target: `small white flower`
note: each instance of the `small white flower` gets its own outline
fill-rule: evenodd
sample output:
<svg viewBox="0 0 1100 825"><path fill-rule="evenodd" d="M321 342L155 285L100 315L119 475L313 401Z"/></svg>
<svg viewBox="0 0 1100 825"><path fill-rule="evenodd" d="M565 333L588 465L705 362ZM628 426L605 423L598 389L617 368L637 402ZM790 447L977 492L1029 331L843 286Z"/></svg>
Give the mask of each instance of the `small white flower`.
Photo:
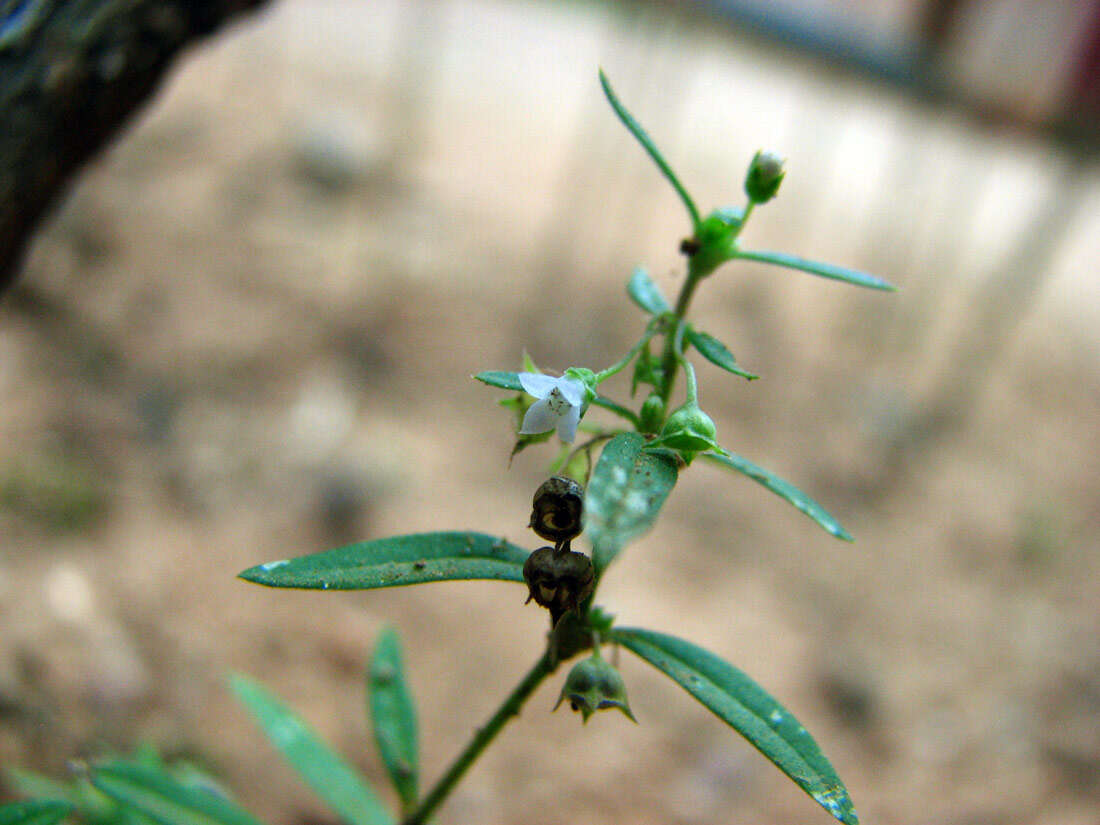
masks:
<svg viewBox="0 0 1100 825"><path fill-rule="evenodd" d="M525 392L538 399L527 411L520 431L520 435L544 433L556 428L559 439L570 444L574 439L581 415L581 409L586 389L581 381L567 377L556 378L546 375L534 373L519 373L518 378Z"/></svg>

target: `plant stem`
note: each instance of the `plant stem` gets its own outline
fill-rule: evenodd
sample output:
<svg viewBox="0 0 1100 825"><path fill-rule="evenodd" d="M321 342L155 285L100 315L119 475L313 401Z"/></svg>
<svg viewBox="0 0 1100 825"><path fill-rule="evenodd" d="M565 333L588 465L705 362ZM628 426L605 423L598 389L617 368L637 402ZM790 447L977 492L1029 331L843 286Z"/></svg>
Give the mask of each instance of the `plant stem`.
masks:
<svg viewBox="0 0 1100 825"><path fill-rule="evenodd" d="M595 380L597 385L616 374L626 367L634 358L649 342L656 333L657 327L656 320L652 320L647 326L641 338L622 359L606 369L596 374Z"/></svg>
<svg viewBox="0 0 1100 825"><path fill-rule="evenodd" d="M675 326L666 332L662 360L663 385L661 395L662 400L667 406L675 381L676 374L683 352L677 352L677 340L682 340L681 328L695 290L698 284L707 273L701 273L689 262L687 277L680 291L674 311L675 319Z"/></svg>
<svg viewBox="0 0 1100 825"><path fill-rule="evenodd" d="M741 227L743 227L748 220L755 206L755 202L750 199L747 203L741 215Z"/></svg>
<svg viewBox="0 0 1100 825"><path fill-rule="evenodd" d="M689 259L687 277L679 293L673 313L675 317L675 325L665 333L665 341L662 356L662 370L664 377L661 398L667 407L675 381L676 372L683 357L682 344L682 329L689 306L699 282L713 271L715 266L700 270L696 264L697 257L693 257ZM740 223L726 242L734 244L746 224L755 204L750 200L742 212Z"/></svg>
<svg viewBox="0 0 1100 825"><path fill-rule="evenodd" d="M522 706L543 680L555 670L556 665L552 664L548 653L544 653L532 668L504 701L485 725L477 730L474 736L443 776L410 814L403 820L402 825L423 825L439 805L443 802L466 771L501 730L510 718L518 714Z"/></svg>

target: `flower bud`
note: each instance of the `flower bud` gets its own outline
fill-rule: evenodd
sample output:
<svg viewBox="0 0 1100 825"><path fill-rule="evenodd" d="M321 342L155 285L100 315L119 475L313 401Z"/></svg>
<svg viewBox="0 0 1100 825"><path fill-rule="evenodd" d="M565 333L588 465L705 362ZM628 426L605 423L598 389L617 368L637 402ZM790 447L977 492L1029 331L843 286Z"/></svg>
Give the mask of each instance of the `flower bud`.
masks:
<svg viewBox="0 0 1100 825"><path fill-rule="evenodd" d="M665 406L663 401L658 393L651 393L643 403L640 412L640 430L645 433L656 433L663 423Z"/></svg>
<svg viewBox="0 0 1100 825"><path fill-rule="evenodd" d="M666 421L659 438L659 445L682 451L694 453L718 448L715 438L716 434L716 427L712 419L694 402L688 402L673 412Z"/></svg>
<svg viewBox="0 0 1100 825"><path fill-rule="evenodd" d="M596 378L595 374L591 369L580 367L571 367L564 370L563 377L569 378L582 384L584 388L584 399L583 401L585 408L597 397L598 393Z"/></svg>
<svg viewBox="0 0 1100 825"><path fill-rule="evenodd" d="M569 673L554 709L567 699L572 710L581 712L585 723L595 711L615 708L621 710L630 720L637 722L629 706L623 679L617 670L596 653L592 656L576 664Z"/></svg>
<svg viewBox="0 0 1100 825"><path fill-rule="evenodd" d="M543 483L537 490L533 498L533 508L528 526L542 538L562 546L580 534L582 529L584 490L575 480L555 475Z"/></svg>
<svg viewBox="0 0 1100 825"><path fill-rule="evenodd" d="M747 172L744 184L745 191L752 203L761 204L773 199L776 195L785 175L784 160L772 152L758 151L751 162Z"/></svg>
<svg viewBox="0 0 1100 825"><path fill-rule="evenodd" d="M706 276L736 255L736 241L743 217L741 211L733 208L721 208L713 211L701 221L694 236L681 245L681 250L691 258L691 267L698 277Z"/></svg>
<svg viewBox="0 0 1100 825"><path fill-rule="evenodd" d="M557 624L562 615L569 611L576 611L592 593L595 580L595 573L591 560L584 554L567 550L559 551L547 546L536 550L528 557L523 569L523 575L529 589L528 602L533 600L538 604L549 609L553 626Z"/></svg>

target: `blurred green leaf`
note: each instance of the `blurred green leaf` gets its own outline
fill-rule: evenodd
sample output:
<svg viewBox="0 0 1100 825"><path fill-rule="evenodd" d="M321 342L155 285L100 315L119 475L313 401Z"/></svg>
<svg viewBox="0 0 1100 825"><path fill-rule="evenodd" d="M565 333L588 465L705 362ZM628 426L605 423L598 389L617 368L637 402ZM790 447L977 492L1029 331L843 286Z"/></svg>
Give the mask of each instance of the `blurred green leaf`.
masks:
<svg viewBox="0 0 1100 825"><path fill-rule="evenodd" d="M124 762L113 762L91 768L90 778L93 785L100 791L123 805L131 806L161 825L260 825L258 820L226 798L205 788L185 786L165 773Z"/></svg>
<svg viewBox="0 0 1100 825"><path fill-rule="evenodd" d="M406 535L358 543L293 559L271 562L250 568L238 575L245 580L270 587L345 590L382 588L448 580L481 579L523 582L522 568L530 551L499 538L476 532L453 531Z"/></svg>
<svg viewBox="0 0 1100 825"><path fill-rule="evenodd" d="M24 796L32 798L49 798L57 800L63 800L72 804L76 804L78 795L71 785L34 772L16 768L4 768L6 780L18 794Z"/></svg>
<svg viewBox="0 0 1100 825"><path fill-rule="evenodd" d="M675 637L647 630L632 628L613 628L609 641L619 643L670 677L701 703L738 732L833 816L847 825L858 825L858 817L847 790L811 736L792 714L744 673L708 651Z"/></svg>
<svg viewBox="0 0 1100 825"><path fill-rule="evenodd" d="M635 362L631 384L631 397L635 395L639 384L647 384L657 389L662 385L664 375L661 356L652 354L647 343L638 356Z"/></svg>
<svg viewBox="0 0 1100 825"><path fill-rule="evenodd" d="M73 807L69 802L53 799L37 799L0 805L0 825L54 825L62 820L73 811Z"/></svg>
<svg viewBox="0 0 1100 825"><path fill-rule="evenodd" d="M554 434L553 430L537 434L527 434L519 435L514 444L509 457L509 463L518 454L531 446L549 441Z"/></svg>
<svg viewBox="0 0 1100 825"><path fill-rule="evenodd" d="M627 288L628 294L639 307L653 315L661 315L671 311L671 308L661 291L643 267L636 267L628 282Z"/></svg>
<svg viewBox="0 0 1100 825"><path fill-rule="evenodd" d="M379 636L368 671L368 699L375 738L384 764L399 795L405 812L412 812L418 798L419 761L417 717L415 705L406 678L400 641L393 628L385 628Z"/></svg>
<svg viewBox="0 0 1100 825"><path fill-rule="evenodd" d="M626 544L649 529L677 479L676 463L666 455L645 451L645 438L637 433L623 433L612 439L604 449L595 467L585 496L585 532L594 549L593 561L599 576Z"/></svg>
<svg viewBox="0 0 1100 825"><path fill-rule="evenodd" d="M600 82L606 97L619 119L638 141L676 191L688 212L694 231L700 223L699 213L693 201L652 140L643 128L625 108L613 90L602 68L599 73Z"/></svg>
<svg viewBox="0 0 1100 825"><path fill-rule="evenodd" d="M518 377L518 373L506 371L484 371L472 377L492 387L520 392L524 392L523 388Z"/></svg>
<svg viewBox="0 0 1100 825"><path fill-rule="evenodd" d="M724 455L715 453L705 453L704 458L745 475L784 499L815 521L830 534L839 539L853 542L853 537L840 525L838 521L819 504L793 485L756 464L736 454L728 453Z"/></svg>
<svg viewBox="0 0 1100 825"><path fill-rule="evenodd" d="M392 818L369 787L338 754L325 744L309 725L259 684L240 675L235 675L231 682L233 690L258 721L269 739L312 790L348 825L390 825Z"/></svg>
<svg viewBox="0 0 1100 825"><path fill-rule="evenodd" d="M29 771L9 768L5 770L7 782L21 795L32 798L48 798L66 801L74 810L74 817L89 825L152 825L153 820L135 808L111 798L94 787L85 774L78 773L67 783ZM183 762L168 766L150 745L140 745L129 760L116 760L169 775L187 785L205 783L207 787L217 787L211 779ZM181 780L179 775L187 771L191 778Z"/></svg>
<svg viewBox="0 0 1100 825"><path fill-rule="evenodd" d="M80 531L100 521L108 509L110 494L107 474L91 459L78 453L47 451L23 456L15 462L0 466L0 510L7 510L57 531Z"/></svg>
<svg viewBox="0 0 1100 825"><path fill-rule="evenodd" d="M700 353L704 358L722 369L750 380L760 378L756 374L746 371L738 366L732 353L722 342L707 333L689 326L686 333L689 341Z"/></svg>
<svg viewBox="0 0 1100 825"><path fill-rule="evenodd" d="M805 259L785 253L760 250L738 250L735 257L739 259L744 259L767 263L798 270L830 279L841 281L868 288L895 292L896 287L883 279L863 272L825 263Z"/></svg>

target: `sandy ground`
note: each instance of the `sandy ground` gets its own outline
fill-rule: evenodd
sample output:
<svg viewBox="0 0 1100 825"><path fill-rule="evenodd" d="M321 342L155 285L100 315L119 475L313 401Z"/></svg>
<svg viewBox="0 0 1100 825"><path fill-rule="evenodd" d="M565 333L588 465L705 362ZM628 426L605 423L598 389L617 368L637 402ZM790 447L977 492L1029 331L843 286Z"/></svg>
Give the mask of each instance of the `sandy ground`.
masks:
<svg viewBox="0 0 1100 825"><path fill-rule="evenodd" d="M509 418L470 373L516 366L525 346L545 368L610 364L639 334L641 317L622 297L630 266L644 261L669 294L679 283L680 206L603 106L593 67L604 64L705 205L735 201L744 164L758 145L775 146L792 158L781 199L756 214L745 241L871 269L903 286L893 297L752 266L718 276L700 292L696 318L765 378L750 385L701 366L701 394L725 444L801 485L838 515L858 541L844 545L751 482L697 466L683 476L657 529L630 549L602 586L600 601L622 621L692 638L742 667L794 711L823 745L869 823L1094 823L1100 797L1100 427L1094 282L1096 180L1051 260L1049 281L964 404L960 424L884 471L885 445L964 354L952 348L987 260L1009 248L1062 165L1051 149L930 117L881 91L712 30L611 17L586 5L344 3L287 1L191 55L134 129L82 180L36 245L20 287L0 307L0 762L63 775L67 760L145 741L208 766L266 823L332 821L269 747L225 689L230 671L254 675L290 702L369 777L384 785L363 716L363 671L374 636L387 623L400 629L421 709L423 773L430 782L538 654L546 619L514 584L460 583L369 593L277 592L236 581L241 568L362 538L453 527L484 530L533 547L527 504L553 453L531 449L508 467ZM586 725L553 705L560 683L551 679L453 795L441 822L827 822L828 818L745 743L658 674L624 654L621 664L640 725L602 714ZM969 171L971 210L951 186Z"/></svg>

